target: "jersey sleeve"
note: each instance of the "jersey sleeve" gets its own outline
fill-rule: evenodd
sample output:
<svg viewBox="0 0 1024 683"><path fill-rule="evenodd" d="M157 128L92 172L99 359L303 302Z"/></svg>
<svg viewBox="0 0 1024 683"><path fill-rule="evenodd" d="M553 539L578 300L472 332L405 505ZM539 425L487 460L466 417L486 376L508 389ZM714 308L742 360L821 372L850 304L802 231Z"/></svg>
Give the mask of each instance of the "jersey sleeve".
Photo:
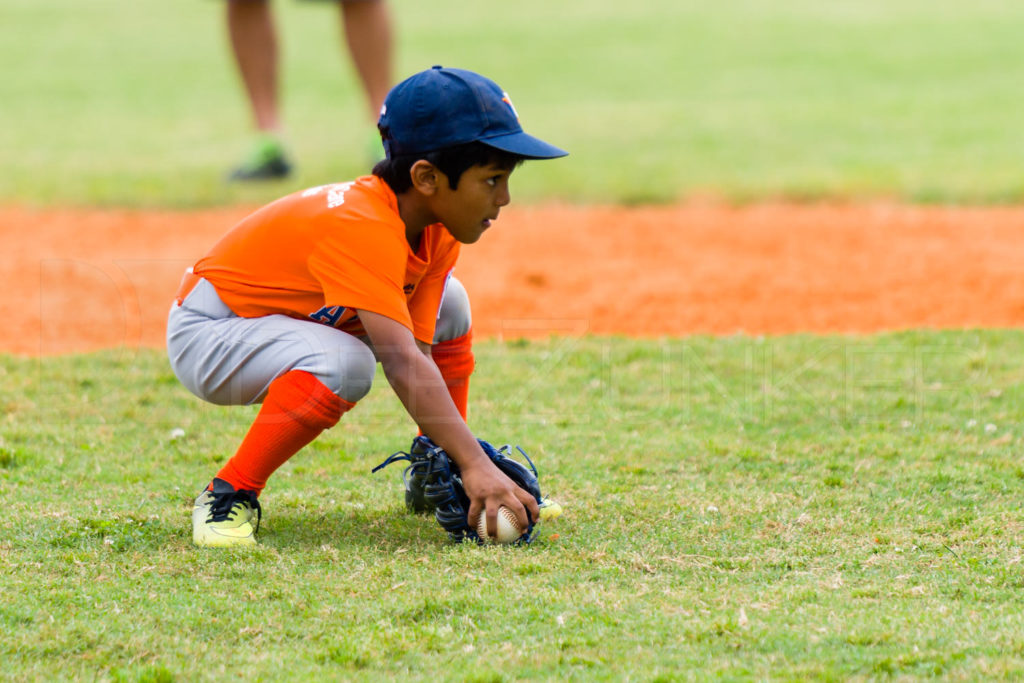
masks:
<svg viewBox="0 0 1024 683"><path fill-rule="evenodd" d="M408 304L414 337L418 340L429 344L433 342L435 329L445 288L458 259L459 247L458 243L450 243L441 254L436 254L429 270L420 282Z"/></svg>
<svg viewBox="0 0 1024 683"><path fill-rule="evenodd" d="M354 227L338 227L336 232L325 236L310 255L308 265L310 273L319 281L323 289L325 305L370 311L391 318L413 331L413 323L403 288L408 248L403 238L384 222L365 221Z"/></svg>

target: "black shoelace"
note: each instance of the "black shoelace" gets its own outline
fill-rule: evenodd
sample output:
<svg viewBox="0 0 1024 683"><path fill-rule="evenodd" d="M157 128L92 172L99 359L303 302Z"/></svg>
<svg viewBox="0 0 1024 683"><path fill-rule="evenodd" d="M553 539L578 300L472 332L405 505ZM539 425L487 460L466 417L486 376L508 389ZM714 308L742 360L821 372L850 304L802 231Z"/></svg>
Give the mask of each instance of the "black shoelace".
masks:
<svg viewBox="0 0 1024 683"><path fill-rule="evenodd" d="M261 506L255 493L247 490L239 490L215 495L213 502L211 503L208 521L220 522L227 520L236 502L248 502L257 514L257 522L253 532L258 532L262 514Z"/></svg>

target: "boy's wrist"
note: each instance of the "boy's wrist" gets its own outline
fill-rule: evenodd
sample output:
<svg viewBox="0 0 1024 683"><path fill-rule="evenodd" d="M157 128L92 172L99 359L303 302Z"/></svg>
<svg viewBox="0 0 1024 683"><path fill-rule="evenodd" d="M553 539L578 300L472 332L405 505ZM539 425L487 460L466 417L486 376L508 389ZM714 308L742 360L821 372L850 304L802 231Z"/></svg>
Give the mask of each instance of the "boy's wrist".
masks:
<svg viewBox="0 0 1024 683"><path fill-rule="evenodd" d="M491 462L478 446L474 449L471 449L469 453L464 452L458 455L451 455L462 472L473 472L487 467Z"/></svg>
<svg viewBox="0 0 1024 683"><path fill-rule="evenodd" d="M436 428L431 431L424 430L436 443L444 448L453 462L464 472L473 472L486 466L490 461L484 453L468 428L461 420L458 424L446 423L447 429L442 429L439 434Z"/></svg>

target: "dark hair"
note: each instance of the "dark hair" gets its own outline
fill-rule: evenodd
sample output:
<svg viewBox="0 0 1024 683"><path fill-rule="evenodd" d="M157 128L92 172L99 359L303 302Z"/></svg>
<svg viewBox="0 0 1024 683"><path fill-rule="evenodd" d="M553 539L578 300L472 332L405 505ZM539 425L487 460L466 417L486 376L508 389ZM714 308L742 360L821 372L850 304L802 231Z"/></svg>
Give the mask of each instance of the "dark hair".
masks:
<svg viewBox="0 0 1024 683"><path fill-rule="evenodd" d="M412 187L411 168L419 160L427 161L436 167L447 177L451 189L455 190L463 173L470 168L477 165L483 166L492 165L509 170L516 168L525 158L515 154L496 149L478 141L421 154L405 155L380 161L374 167L372 173L384 180L396 194L401 194Z"/></svg>

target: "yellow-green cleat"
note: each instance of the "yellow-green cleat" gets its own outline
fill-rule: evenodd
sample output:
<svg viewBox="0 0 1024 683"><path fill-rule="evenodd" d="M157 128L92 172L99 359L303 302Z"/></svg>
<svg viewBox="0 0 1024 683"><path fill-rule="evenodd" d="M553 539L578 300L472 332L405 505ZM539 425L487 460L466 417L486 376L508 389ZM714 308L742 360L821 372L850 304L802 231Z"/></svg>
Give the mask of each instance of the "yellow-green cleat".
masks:
<svg viewBox="0 0 1024 683"><path fill-rule="evenodd" d="M203 491L195 500L192 514L193 540L196 546L211 547L232 547L256 545L255 535L259 527L262 511L255 492L246 490L235 490L228 482L214 477L211 488Z"/></svg>
<svg viewBox="0 0 1024 683"><path fill-rule="evenodd" d="M549 498L544 498L539 505L539 521L552 521L558 518L562 513L562 506L555 501Z"/></svg>

